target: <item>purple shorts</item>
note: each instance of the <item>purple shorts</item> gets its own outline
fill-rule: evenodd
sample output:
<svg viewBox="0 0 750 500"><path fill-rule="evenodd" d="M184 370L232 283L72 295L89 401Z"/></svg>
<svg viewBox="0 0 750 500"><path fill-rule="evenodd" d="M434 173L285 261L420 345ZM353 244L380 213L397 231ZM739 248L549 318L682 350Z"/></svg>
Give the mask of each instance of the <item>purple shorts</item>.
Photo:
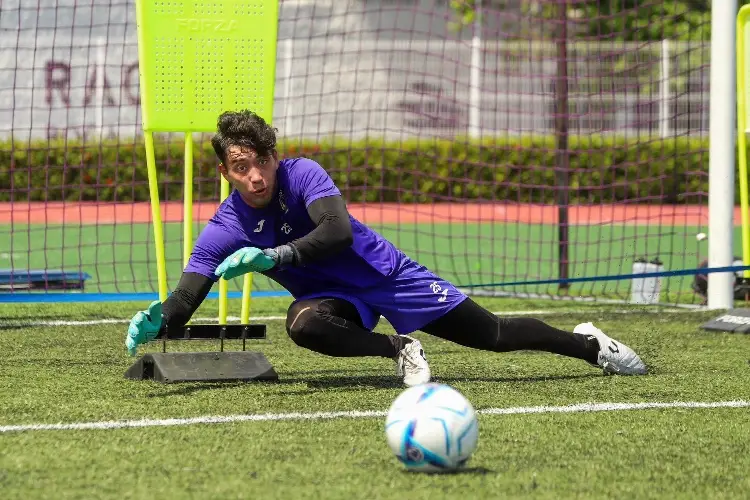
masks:
<svg viewBox="0 0 750 500"><path fill-rule="evenodd" d="M366 329L371 330L378 324L381 315L390 322L398 334L404 335L418 330L429 323L444 315L468 297L459 291L451 284L436 275L423 266L407 258L398 272L377 286L365 289L349 290L337 289L300 296L296 300L304 300L325 297L339 298L351 302L357 309Z"/></svg>

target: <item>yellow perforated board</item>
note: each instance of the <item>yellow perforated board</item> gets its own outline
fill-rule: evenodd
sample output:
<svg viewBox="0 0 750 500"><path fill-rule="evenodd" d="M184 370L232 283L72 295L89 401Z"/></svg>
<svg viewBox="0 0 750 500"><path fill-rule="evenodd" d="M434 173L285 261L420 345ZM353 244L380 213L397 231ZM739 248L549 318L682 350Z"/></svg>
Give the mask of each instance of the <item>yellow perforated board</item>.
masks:
<svg viewBox="0 0 750 500"><path fill-rule="evenodd" d="M268 121L272 121L278 21L278 0L136 0L142 119L144 132L209 132L215 130L217 118L221 111L251 109Z"/></svg>

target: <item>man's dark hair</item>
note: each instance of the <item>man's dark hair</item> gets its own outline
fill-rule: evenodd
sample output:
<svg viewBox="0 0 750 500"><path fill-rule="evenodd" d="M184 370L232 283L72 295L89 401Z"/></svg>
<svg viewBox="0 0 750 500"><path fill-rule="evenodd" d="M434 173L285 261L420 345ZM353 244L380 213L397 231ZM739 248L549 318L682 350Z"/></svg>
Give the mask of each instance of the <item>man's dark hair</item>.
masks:
<svg viewBox="0 0 750 500"><path fill-rule="evenodd" d="M248 109L237 112L229 111L221 114L218 119L217 126L217 132L210 141L218 157L222 163L226 161L226 151L231 146L237 146L251 148L260 156L267 156L272 153L276 146L276 129L269 126L263 118Z"/></svg>

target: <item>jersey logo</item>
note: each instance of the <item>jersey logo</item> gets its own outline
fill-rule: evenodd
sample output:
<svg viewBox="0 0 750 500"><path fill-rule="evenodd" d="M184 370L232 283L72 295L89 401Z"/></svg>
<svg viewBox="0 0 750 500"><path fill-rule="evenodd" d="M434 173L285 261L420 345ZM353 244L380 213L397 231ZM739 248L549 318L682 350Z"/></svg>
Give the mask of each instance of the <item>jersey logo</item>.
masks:
<svg viewBox="0 0 750 500"><path fill-rule="evenodd" d="M293 229L289 224L285 223L281 226L281 231L288 235L289 234L290 234Z"/></svg>
<svg viewBox="0 0 750 500"><path fill-rule="evenodd" d="M254 232L258 233L262 231L264 225L265 219L261 219L258 223L257 227L254 230Z"/></svg>
<svg viewBox="0 0 750 500"><path fill-rule="evenodd" d="M447 299L448 289L443 289L437 282L433 282L430 286L431 289L434 294L438 294L441 295L437 298L438 302L445 302Z"/></svg>
<svg viewBox="0 0 750 500"><path fill-rule="evenodd" d="M288 213L288 207L286 203L284 192L280 190L279 193L279 202L280 206L284 213Z"/></svg>

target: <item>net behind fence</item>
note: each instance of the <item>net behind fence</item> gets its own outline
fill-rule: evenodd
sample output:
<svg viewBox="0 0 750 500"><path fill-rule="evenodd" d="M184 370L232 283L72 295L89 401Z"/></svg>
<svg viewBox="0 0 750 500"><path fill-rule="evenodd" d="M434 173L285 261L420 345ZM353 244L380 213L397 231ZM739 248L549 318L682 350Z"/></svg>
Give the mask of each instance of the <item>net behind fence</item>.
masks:
<svg viewBox="0 0 750 500"><path fill-rule="evenodd" d="M460 16L442 1L281 1L274 113L281 156L309 156L323 165L337 182L354 216L374 227L423 264L472 293L562 295L629 300L632 280L606 279L562 284L554 280L631 274L638 259L661 262L639 267L674 270L698 267L708 250L695 236L707 226L709 58L709 13L679 11L683 3L664 0L613 2L607 1L484 2L480 15L457 27ZM18 294L56 289L93 292L156 292L155 262L139 105L138 64L134 1L122 0L104 2L3 0L0 15L0 292ZM181 271L182 136L162 136L157 144L170 288L175 286ZM212 214L219 199L218 174L208 135L195 135L195 235ZM692 276L662 278L661 302L700 302L691 288ZM258 291L280 290L277 285L258 276L253 283Z"/></svg>

